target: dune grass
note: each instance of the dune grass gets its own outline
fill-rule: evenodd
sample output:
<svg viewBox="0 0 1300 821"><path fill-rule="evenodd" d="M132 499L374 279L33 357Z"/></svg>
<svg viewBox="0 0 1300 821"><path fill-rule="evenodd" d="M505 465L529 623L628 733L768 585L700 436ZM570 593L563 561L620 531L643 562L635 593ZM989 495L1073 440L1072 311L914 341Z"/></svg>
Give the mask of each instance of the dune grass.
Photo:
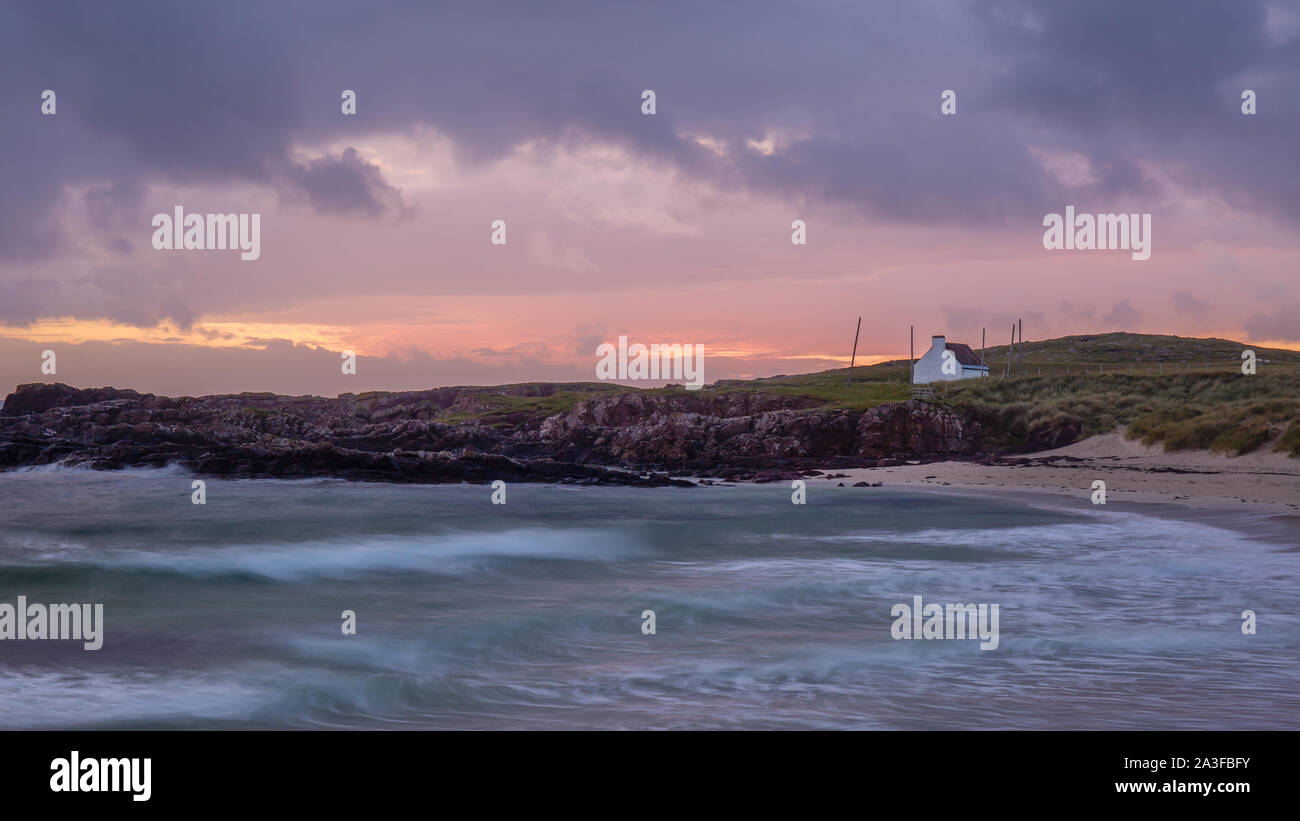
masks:
<svg viewBox="0 0 1300 821"><path fill-rule="evenodd" d="M1283 434L1300 421L1300 366L1275 366L1265 373L1248 376L1232 371L1164 375L1094 374L1064 377L1031 377L982 380L983 384L956 384L940 393L941 401L1002 431L1005 445L1025 444L1044 429L1071 424L1083 437L1109 432L1126 425L1126 436L1171 450L1207 449L1232 455L1252 452L1277 437L1275 449L1295 455L1300 433Z"/></svg>
<svg viewBox="0 0 1300 821"><path fill-rule="evenodd" d="M1275 444L1274 451L1285 453L1290 456L1295 457L1300 456L1300 420L1291 422L1286 430Z"/></svg>

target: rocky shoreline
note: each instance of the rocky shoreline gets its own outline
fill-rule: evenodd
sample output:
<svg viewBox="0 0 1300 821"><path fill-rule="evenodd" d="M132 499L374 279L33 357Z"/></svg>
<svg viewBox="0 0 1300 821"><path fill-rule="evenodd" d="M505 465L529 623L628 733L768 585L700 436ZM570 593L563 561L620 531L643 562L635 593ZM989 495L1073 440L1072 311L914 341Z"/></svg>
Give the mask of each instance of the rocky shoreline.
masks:
<svg viewBox="0 0 1300 821"><path fill-rule="evenodd" d="M653 486L691 485L681 475L724 481L777 481L825 470L887 466L910 460L975 459L992 455L982 451L980 427L941 406L917 400L881 405L862 412L821 408L812 398L758 391L690 392L619 390L596 394L560 412L483 413L504 397L549 397L564 385L540 384L340 395L336 398L250 394L171 398L112 388L78 389L60 383L20 385L0 406L0 469L62 463L102 469L180 465L201 474L237 478L335 478L415 483L543 482Z"/></svg>

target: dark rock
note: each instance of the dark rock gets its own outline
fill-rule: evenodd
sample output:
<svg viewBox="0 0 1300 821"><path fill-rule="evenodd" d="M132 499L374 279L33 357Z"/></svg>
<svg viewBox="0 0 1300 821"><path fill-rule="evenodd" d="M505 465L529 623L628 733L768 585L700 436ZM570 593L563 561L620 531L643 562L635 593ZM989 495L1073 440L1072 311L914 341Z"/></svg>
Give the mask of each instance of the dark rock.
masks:
<svg viewBox="0 0 1300 821"><path fill-rule="evenodd" d="M87 389L77 389L61 383L28 383L19 386L6 398L0 414L14 416L40 413L55 407L80 406L123 399L127 400L140 399L142 395L132 390L119 390L111 388ZM152 393L143 396L151 398Z"/></svg>
<svg viewBox="0 0 1300 821"><path fill-rule="evenodd" d="M500 396L546 399L564 387L547 383L484 388L450 387L423 391L348 393L335 398L258 393L174 398L111 388L77 389L64 384L19 385L0 408L0 469L65 461L105 469L178 463L213 476L330 477L399 482L488 482L492 481L591 482L645 486L693 486L681 474L728 481L783 482L829 469L901 465L905 459L979 458L980 426L939 405L914 401L878 406L863 413L825 408L821 399L760 391L641 391L612 385L582 388L592 394L563 412L501 409Z"/></svg>

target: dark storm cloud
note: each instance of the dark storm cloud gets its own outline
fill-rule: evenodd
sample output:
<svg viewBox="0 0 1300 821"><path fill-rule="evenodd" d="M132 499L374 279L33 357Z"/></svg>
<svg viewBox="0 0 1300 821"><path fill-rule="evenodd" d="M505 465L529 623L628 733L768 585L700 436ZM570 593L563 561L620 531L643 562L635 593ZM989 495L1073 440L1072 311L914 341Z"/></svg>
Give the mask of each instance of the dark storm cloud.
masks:
<svg viewBox="0 0 1300 821"><path fill-rule="evenodd" d="M320 210L378 217L393 204L395 191L375 168L349 155L298 165L288 157L294 136L312 136L305 114L304 69L337 47L346 25L331 33L329 24L345 22L300 6L269 4L232 10L188 3L139 3L114 7L98 3L20 3L0 10L0 45L4 52L0 86L4 101L1 167L7 186L0 203L0 258L34 259L58 251L59 232L50 213L63 185L93 184L87 203L92 224L106 228L115 215L135 214L144 182L288 184ZM39 113L40 92L47 87L57 92L58 114L46 118ZM299 21L314 16L315 28L308 43Z"/></svg>
<svg viewBox="0 0 1300 821"><path fill-rule="evenodd" d="M122 247L113 214L136 213L146 183L263 183L322 212L368 219L402 211L400 192L353 150L302 163L292 159L295 144L358 145L369 135L429 124L451 137L463 164L492 161L527 139L547 145L608 141L730 190L772 193L810 203L847 204L866 214L930 225L1022 224L1064 204L1153 191L1138 169L1140 161L1176 160L1179 183L1223 197L1238 207L1292 222L1300 216L1300 154L1293 147L1300 116L1300 49L1268 37L1266 3L1104 2L1046 4L991 0L972 4L649 3L636 5L560 2L397 3L281 2L260 4L21 2L0 8L0 145L0 263L22 264L65 247L54 212L64 186L94 185L88 206L105 248ZM1089 159L1095 181L1068 190L1038 165L1030 146L1082 153ZM1237 96L1246 81L1260 93L1260 114L1242 117ZM42 302L0 271L0 285L19 307ZM959 91L956 117L939 116L939 93L948 87ZM40 90L58 90L59 115L39 116ZM720 158L686 135L726 140L732 152ZM647 87L658 93L658 115L640 116L640 92ZM339 114L341 89L358 92L358 116ZM785 141L770 155L744 147L771 134ZM129 313L147 318L176 294Z"/></svg>
<svg viewBox="0 0 1300 821"><path fill-rule="evenodd" d="M1294 39L1281 43L1269 34L1269 8L1294 10L1294 4L1258 0L1228 3L1169 0L1135 3L1119 0L1061 3L1032 3L1025 0L985 0L974 7L987 32L991 49L1005 61L991 92L990 103L1048 131L1057 145L1084 151L1098 164L1116 169L1096 184L1096 194L1141 193L1146 182L1133 169L1134 160L1178 160L1179 181L1195 189L1204 189L1229 199L1234 206L1294 223L1300 215L1300 152L1294 151L1294 136L1300 123L1300 102L1296 80L1300 75L1300 52ZM1257 92L1260 108L1255 116L1242 115L1240 93L1247 87Z"/></svg>
<svg viewBox="0 0 1300 821"><path fill-rule="evenodd" d="M533 137L615 139L690 167L703 168L708 156L678 137L677 126L738 138L760 138L767 127L803 122L817 132L777 159L745 158L742 180L931 215L946 194L963 193L976 211L1006 209L1021 194L1047 185L1026 161L1016 119L988 117L990 102L1070 134L1112 131L1126 137L1176 138L1192 127L1223 137L1242 119L1223 84L1254 69L1294 79L1297 51L1268 44L1263 3L978 3L968 19L921 3L908 10L785 4L659 4L639 9L568 3L372 4L273 3L231 8L187 3L86 3L22 3L9 16L8 57L24 83L8 82L6 120L30 124L40 88L58 87L64 113L80 120L94 136L119 140L154 174L180 180L267 180L276 170L293 170L285 152L294 136L339 136L360 125L399 128L427 121L452 134L466 158L490 159ZM1103 188L1140 184L1131 163L1119 156L1099 158ZM939 90L960 88L958 117L938 121ZM659 91L660 115L646 119L636 110L642 86ZM339 90L346 87L359 91L359 116L352 121L339 115ZM1265 102L1265 110L1282 110L1281 94Z"/></svg>
<svg viewBox="0 0 1300 821"><path fill-rule="evenodd" d="M994 43L1008 62L995 98L999 102L1077 131L1094 132L1134 125L1172 137L1193 122L1209 128L1222 121L1221 82L1274 59L1267 44L1265 2L1222 3L1193 0L1157 0L1135 4L1124 0L1093 0L1087 3L1039 3L1022 0L986 0L975 7ZM1236 104L1229 100L1225 106L1236 114Z"/></svg>
<svg viewBox="0 0 1300 821"><path fill-rule="evenodd" d="M357 214L378 217L388 213L400 213L403 209L399 191L385 181L378 167L361 159L355 149L349 147L338 157L327 156L290 166L285 173L297 188L301 189L318 210L325 213Z"/></svg>

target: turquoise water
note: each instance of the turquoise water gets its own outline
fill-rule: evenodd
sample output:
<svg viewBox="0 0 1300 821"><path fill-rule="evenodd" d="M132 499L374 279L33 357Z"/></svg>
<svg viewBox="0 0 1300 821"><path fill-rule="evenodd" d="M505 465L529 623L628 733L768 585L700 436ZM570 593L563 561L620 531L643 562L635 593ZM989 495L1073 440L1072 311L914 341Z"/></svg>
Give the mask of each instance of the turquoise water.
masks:
<svg viewBox="0 0 1300 821"><path fill-rule="evenodd" d="M1252 539L1212 525L1077 504L1071 511L1009 500L892 489L811 486L806 506L794 506L782 485L673 489L511 485L506 505L491 505L488 487L208 480L206 506L190 504L190 475L171 469L120 473L44 470L0 474L0 602L103 602L106 622L103 650L83 651L80 642L0 640L0 727L18 728L1300 728L1299 551L1284 539ZM928 602L999 603L999 647L981 652L977 641L891 639L891 607L916 595ZM1241 610L1258 612L1259 634L1241 634ZM340 613L356 612L357 635L342 635ZM641 613L655 610L656 634L643 635Z"/></svg>

